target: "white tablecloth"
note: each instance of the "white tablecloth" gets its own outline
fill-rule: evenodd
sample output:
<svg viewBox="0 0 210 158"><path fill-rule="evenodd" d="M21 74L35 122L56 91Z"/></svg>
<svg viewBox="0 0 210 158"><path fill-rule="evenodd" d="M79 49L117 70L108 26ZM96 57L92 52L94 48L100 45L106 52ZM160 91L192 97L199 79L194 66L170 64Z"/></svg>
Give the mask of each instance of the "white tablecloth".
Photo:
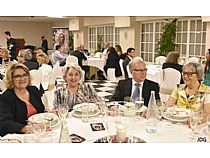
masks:
<svg viewBox="0 0 210 158"><path fill-rule="evenodd" d="M159 81L157 77L156 76L157 73L160 72L161 68L162 70L162 65L147 65L147 70L148 68L147 73L147 77L146 78L152 81L159 83Z"/></svg>
<svg viewBox="0 0 210 158"><path fill-rule="evenodd" d="M90 58L86 58L88 59L83 61L83 65L91 66L99 68L101 71L104 71L104 67L106 63L106 59L99 58L89 57Z"/></svg>

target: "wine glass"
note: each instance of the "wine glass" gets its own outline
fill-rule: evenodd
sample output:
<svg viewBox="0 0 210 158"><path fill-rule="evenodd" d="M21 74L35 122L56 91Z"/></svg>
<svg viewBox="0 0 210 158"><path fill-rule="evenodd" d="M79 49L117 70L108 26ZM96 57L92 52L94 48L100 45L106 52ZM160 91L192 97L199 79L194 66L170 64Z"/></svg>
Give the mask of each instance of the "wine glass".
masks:
<svg viewBox="0 0 210 158"><path fill-rule="evenodd" d="M69 109L67 105L65 104L60 104L58 107L58 114L62 122L64 121L68 114Z"/></svg>
<svg viewBox="0 0 210 158"><path fill-rule="evenodd" d="M32 130L35 135L36 142L40 142L41 135L42 137L45 133L46 129L46 121L42 120L43 121L39 121L33 122L31 123L32 127Z"/></svg>
<svg viewBox="0 0 210 158"><path fill-rule="evenodd" d="M135 105L135 113L136 111L135 118L137 120L141 120L142 119L141 115L142 111L142 109L141 109L144 104L144 102L143 98L137 97L134 99L132 99L132 103L133 101Z"/></svg>
<svg viewBox="0 0 210 158"><path fill-rule="evenodd" d="M172 107L170 107L166 109L165 110L162 114L166 116L166 120L168 120L162 125L167 128L172 128L173 126L173 124L171 122L171 114L172 114L174 110L174 106Z"/></svg>
<svg viewBox="0 0 210 158"><path fill-rule="evenodd" d="M191 111L191 114L189 120L190 118L190 124L191 130L192 128L191 135L192 139L195 139L196 137L196 133L195 133L197 125L199 121L199 112L197 111Z"/></svg>

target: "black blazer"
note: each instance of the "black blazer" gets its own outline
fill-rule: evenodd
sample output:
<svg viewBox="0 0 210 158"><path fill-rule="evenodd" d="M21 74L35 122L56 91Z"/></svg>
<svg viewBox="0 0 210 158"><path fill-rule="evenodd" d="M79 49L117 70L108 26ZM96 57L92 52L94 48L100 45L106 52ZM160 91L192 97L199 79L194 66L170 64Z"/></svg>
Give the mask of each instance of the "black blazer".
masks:
<svg viewBox="0 0 210 158"><path fill-rule="evenodd" d="M26 103L18 98L15 93L13 89L7 89L0 97L0 135L3 136L9 133L21 133L21 129L27 124L27 110ZM41 100L41 95L39 90L34 86L28 86L27 89L30 95L30 101L31 103L37 111L37 113L41 113L44 112L44 106Z"/></svg>
<svg viewBox="0 0 210 158"><path fill-rule="evenodd" d="M171 68L178 70L181 74L182 73L182 69L183 65L177 64L165 63L162 65L162 69ZM184 84L184 82L181 76L180 84Z"/></svg>
<svg viewBox="0 0 210 158"><path fill-rule="evenodd" d="M38 69L39 67L39 66L36 62L27 60L27 62L26 60L23 64L30 70L34 69Z"/></svg>
<svg viewBox="0 0 210 158"><path fill-rule="evenodd" d="M132 86L132 80L130 77L129 79L121 80L118 82L118 86L116 87L115 92L111 98L110 101L123 101L126 96L131 96ZM144 105L148 107L149 100L150 98L151 91L155 91L155 96L156 100L160 100L159 91L159 87L158 83L145 79L142 90L142 96L144 99Z"/></svg>
<svg viewBox="0 0 210 158"><path fill-rule="evenodd" d="M126 68L129 63L131 60L127 55L123 62L123 67L125 75L125 79L128 79L129 78L127 70L127 68Z"/></svg>
<svg viewBox="0 0 210 158"><path fill-rule="evenodd" d="M119 63L119 59L120 59L118 54L114 52L110 52L108 55L108 57L105 67L104 65L104 69L107 75L107 69L110 68L115 68L115 77L123 76L122 75L122 74Z"/></svg>
<svg viewBox="0 0 210 158"><path fill-rule="evenodd" d="M72 55L77 57L78 59L78 63L80 67L83 67L82 62L83 60L87 60L87 57L84 55L85 54L79 51L75 51L71 53L73 54Z"/></svg>

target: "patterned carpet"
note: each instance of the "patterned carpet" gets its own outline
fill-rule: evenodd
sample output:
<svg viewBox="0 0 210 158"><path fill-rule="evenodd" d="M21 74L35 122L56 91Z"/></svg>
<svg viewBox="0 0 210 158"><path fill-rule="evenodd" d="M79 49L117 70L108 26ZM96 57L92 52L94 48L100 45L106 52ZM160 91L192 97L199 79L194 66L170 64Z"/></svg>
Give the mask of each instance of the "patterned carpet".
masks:
<svg viewBox="0 0 210 158"><path fill-rule="evenodd" d="M95 89L98 95L105 98L105 99L109 99L113 94L115 90L116 85L117 87L117 82L115 82L104 80L87 80L89 81L85 81L91 84Z"/></svg>

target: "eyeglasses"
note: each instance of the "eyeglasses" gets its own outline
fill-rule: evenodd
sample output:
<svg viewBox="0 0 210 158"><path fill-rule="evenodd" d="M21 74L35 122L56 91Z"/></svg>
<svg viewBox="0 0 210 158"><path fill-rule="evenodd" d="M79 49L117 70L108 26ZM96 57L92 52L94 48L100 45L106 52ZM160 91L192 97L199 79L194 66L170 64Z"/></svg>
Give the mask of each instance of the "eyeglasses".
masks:
<svg viewBox="0 0 210 158"><path fill-rule="evenodd" d="M21 75L17 75L13 76L13 79L17 81L21 80L21 79L25 80L29 78L28 74L25 74Z"/></svg>
<svg viewBox="0 0 210 158"><path fill-rule="evenodd" d="M147 71L147 68L143 69L133 69L131 70L139 72L143 73Z"/></svg>
<svg viewBox="0 0 210 158"><path fill-rule="evenodd" d="M182 72L182 76L188 75L186 76L188 77L192 77L193 74L198 74L195 72Z"/></svg>

